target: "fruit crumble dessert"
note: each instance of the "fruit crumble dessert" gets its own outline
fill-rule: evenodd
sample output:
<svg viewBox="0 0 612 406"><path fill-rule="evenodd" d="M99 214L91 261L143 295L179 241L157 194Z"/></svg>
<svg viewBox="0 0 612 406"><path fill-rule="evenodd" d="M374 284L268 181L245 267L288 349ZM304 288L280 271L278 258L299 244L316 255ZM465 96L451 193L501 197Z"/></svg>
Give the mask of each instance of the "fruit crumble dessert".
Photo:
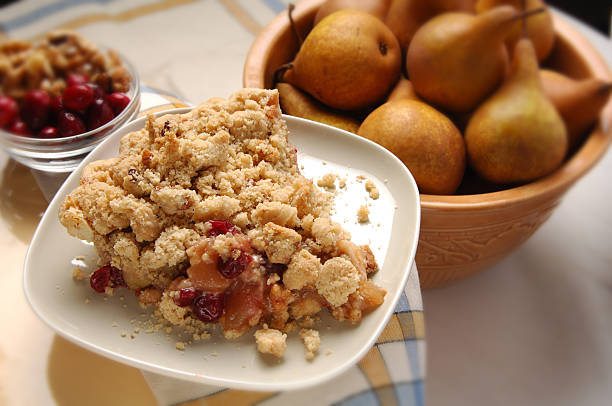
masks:
<svg viewBox="0 0 612 406"><path fill-rule="evenodd" d="M144 129L127 134L120 140L119 157L93 162L84 168L79 186L65 198L59 212L59 220L71 235L93 243L99 255L100 268L90 276L91 287L98 292L110 293L117 287L125 286L137 294L142 305L154 305L161 316L175 326L203 328L217 322L227 339L237 338L257 326L265 326L255 334L261 350L279 356L285 351L284 336L302 325L311 325L314 317L326 307L336 320L358 323L364 314L380 305L386 293L369 278L378 268L369 246L353 244L348 232L330 218L332 195L320 189L298 171L296 149L288 143L288 129L282 117L276 90L243 89L226 99L211 99L187 113L148 118ZM318 334L302 333L309 345L307 353L311 359L318 346Z"/></svg>

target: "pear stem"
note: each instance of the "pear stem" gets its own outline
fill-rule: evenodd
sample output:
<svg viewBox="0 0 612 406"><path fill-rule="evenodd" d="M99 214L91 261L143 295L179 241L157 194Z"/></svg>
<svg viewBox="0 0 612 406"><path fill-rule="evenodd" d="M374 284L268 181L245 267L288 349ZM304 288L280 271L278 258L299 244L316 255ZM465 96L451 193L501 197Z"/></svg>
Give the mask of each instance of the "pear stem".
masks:
<svg viewBox="0 0 612 406"><path fill-rule="evenodd" d="M511 17L507 20L509 22L521 19L523 21L528 18L534 15L536 15L546 11L546 7L542 7L540 8L539 8L527 11L523 11L520 13Z"/></svg>
<svg viewBox="0 0 612 406"><path fill-rule="evenodd" d="M292 64L294 63L290 62L282 65L277 68L274 73L274 84L281 82L283 82L284 78L284 74L287 70L292 69L294 65Z"/></svg>
<svg viewBox="0 0 612 406"><path fill-rule="evenodd" d="M298 30L295 23L292 15L295 8L295 6L293 3L289 3L288 8L288 16L290 24L290 26L298 42L300 48L303 42L303 39Z"/></svg>
<svg viewBox="0 0 612 406"><path fill-rule="evenodd" d="M527 38L527 29L526 18L524 17L521 22L522 38ZM521 9L523 13L526 11L526 0L522 0L521 5Z"/></svg>

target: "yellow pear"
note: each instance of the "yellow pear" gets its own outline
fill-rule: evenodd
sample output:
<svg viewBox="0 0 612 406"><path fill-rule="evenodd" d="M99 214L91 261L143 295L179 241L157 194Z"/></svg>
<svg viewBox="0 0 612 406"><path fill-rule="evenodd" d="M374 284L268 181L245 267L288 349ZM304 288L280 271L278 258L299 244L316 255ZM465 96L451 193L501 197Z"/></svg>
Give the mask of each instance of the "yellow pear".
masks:
<svg viewBox="0 0 612 406"><path fill-rule="evenodd" d="M569 140L570 148L577 147L588 131L598 119L601 111L608 101L612 90L612 83L598 78L589 78L576 80L555 71L542 69L540 73L544 91L558 111L566 124Z"/></svg>
<svg viewBox="0 0 612 406"><path fill-rule="evenodd" d="M290 68L284 74L284 81L296 86L330 107L345 110L353 110L371 107L382 101L401 74L401 52L396 38L386 25L377 18L365 12L357 10L345 9L333 13L321 20L309 33L297 54Z"/></svg>
<svg viewBox="0 0 612 406"><path fill-rule="evenodd" d="M554 45L555 38L555 34L551 12L542 0L525 0L525 11L531 11L544 8L544 11L530 17L525 20L527 35L533 42L538 60L542 61L549 55ZM522 9L522 4L523 0L478 0L476 4L476 11L480 13L500 5L511 5L518 9ZM513 49L516 43L522 35L522 27L516 26L508 37L507 42L509 49Z"/></svg>
<svg viewBox="0 0 612 406"><path fill-rule="evenodd" d="M319 8L315 16L313 25L317 24L325 17L336 11L344 9L354 9L363 11L371 14L384 21L384 19L387 14L391 0L326 0Z"/></svg>
<svg viewBox="0 0 612 406"><path fill-rule="evenodd" d="M475 111L467 126L465 137L470 165L481 177L492 182L507 184L528 182L549 174L561 165L568 149L568 140L565 126L559 114L544 92L539 76L538 63L534 48L530 40L525 38L518 41L513 54L512 72L501 87Z"/></svg>
<svg viewBox="0 0 612 406"><path fill-rule="evenodd" d="M335 111L322 104L310 96L291 85L287 83L278 83L276 86L279 92L280 104L282 111L287 114L315 121L333 126L356 134L360 124L358 120L345 113Z"/></svg>
<svg viewBox="0 0 612 406"><path fill-rule="evenodd" d="M466 160L466 154L464 141L459 131L447 117L430 106L420 101L404 99L384 103L367 116L359 128L358 134L379 144L395 154L406 166L412 174L421 192L428 194L453 194L461 182L465 170Z"/></svg>
<svg viewBox="0 0 612 406"><path fill-rule="evenodd" d="M388 96L387 101L399 100L404 99L416 100L421 101L421 100L416 93L412 84L407 78L401 77L392 90Z"/></svg>
<svg viewBox="0 0 612 406"><path fill-rule="evenodd" d="M404 56L405 55L411 40L417 30L426 22L433 17L439 14L453 11L474 13L474 0L393 0L386 15L385 22L398 39Z"/></svg>
<svg viewBox="0 0 612 406"><path fill-rule="evenodd" d="M504 41L515 25L519 23L517 10L510 6L500 6L475 16L465 13L444 13L433 18L423 25L415 34L410 44L406 58L407 73L418 95L428 102L446 110L465 112L472 110L486 98L499 84L504 76L508 62Z"/></svg>

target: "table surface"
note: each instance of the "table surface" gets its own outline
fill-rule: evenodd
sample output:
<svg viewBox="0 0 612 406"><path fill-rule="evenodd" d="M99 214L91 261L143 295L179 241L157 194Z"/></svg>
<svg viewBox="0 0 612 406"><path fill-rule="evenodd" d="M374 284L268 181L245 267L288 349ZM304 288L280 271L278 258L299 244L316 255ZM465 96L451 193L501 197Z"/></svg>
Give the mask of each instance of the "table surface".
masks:
<svg viewBox="0 0 612 406"><path fill-rule="evenodd" d="M608 178L612 172L612 154L608 153L589 174L570 190L552 216L532 238L507 259L483 273L452 286L423 293L428 344L426 397L429 404L509 404L606 405L612 397L612 248L612 187ZM92 354L58 337L34 315L23 296L21 271L27 246L47 204L30 171L0 152L0 252L4 266L0 272L0 283L6 288L0 296L2 333L0 337L0 404L79 404L86 392L91 404L155 405L155 399L139 371ZM82 7L91 7L93 23L67 19L59 12L31 25L24 23L37 15L23 13L24 8L56 7L69 2L29 1L3 8L0 23L16 37L29 37L58 26L69 26L98 42L109 44L131 57L145 83L175 92L179 97L195 102L216 96L225 96L241 86L242 65L255 34L287 3L279 0L264 1L269 6L247 12L247 0L199 2L197 15L181 15L181 5L193 2L188 0L170 0L157 3L130 1L130 9L141 12L130 24L173 28L173 32L161 28L151 35L125 40L114 22L126 17L126 2L112 2L100 13L98 2L84 2ZM612 66L612 42L574 20L576 27L588 37ZM231 19L239 18L242 27L228 32L223 29ZM212 43L200 38L217 38Z"/></svg>

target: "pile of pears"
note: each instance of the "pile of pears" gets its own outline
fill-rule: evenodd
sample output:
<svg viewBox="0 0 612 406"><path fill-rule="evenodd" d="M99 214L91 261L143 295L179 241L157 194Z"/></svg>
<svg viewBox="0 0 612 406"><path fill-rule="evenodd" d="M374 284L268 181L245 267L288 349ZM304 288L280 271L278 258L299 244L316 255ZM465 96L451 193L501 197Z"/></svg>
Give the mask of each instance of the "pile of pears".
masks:
<svg viewBox="0 0 612 406"><path fill-rule="evenodd" d="M280 69L275 86L279 90L281 107L285 113L325 123L357 134L381 145L396 155L412 172L421 193L447 195L466 192L466 173L477 179L475 183L499 189L529 182L550 174L579 146L596 121L611 92L612 84L597 78L577 80L543 67L555 44L555 33L550 12L541 0L326 0L318 10L313 27L302 43L293 61Z"/></svg>

